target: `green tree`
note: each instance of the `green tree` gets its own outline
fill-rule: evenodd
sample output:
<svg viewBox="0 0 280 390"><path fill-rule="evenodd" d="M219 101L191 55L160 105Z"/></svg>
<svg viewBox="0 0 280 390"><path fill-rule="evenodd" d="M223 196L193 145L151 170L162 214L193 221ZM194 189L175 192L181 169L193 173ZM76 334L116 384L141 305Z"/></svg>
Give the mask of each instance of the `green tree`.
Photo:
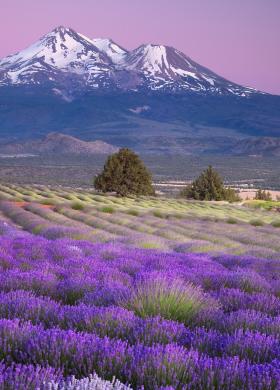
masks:
<svg viewBox="0 0 280 390"><path fill-rule="evenodd" d="M258 200L271 201L272 199L271 193L270 192L266 192L265 190L258 189L255 196L255 199Z"/></svg>
<svg viewBox="0 0 280 390"><path fill-rule="evenodd" d="M154 195L154 190L152 186L152 180L151 175L137 154L126 148L122 148L116 153L108 157L108 158L104 166L103 172L95 178L94 183L95 190L96 189L103 192L116 192L119 196L136 195Z"/></svg>
<svg viewBox="0 0 280 390"><path fill-rule="evenodd" d="M240 199L234 190L229 188L225 188L224 184L222 179L216 170L215 171L211 165L206 170L201 173L201 175L182 191L181 195L189 199L202 200L213 200L218 201L223 200L227 200L231 202L240 200Z"/></svg>

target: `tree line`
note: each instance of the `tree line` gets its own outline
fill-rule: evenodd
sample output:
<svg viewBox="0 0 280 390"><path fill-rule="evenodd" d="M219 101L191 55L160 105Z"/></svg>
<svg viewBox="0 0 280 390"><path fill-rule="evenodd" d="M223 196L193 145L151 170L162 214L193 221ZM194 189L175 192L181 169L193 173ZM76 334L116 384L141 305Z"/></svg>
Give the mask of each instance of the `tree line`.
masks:
<svg viewBox="0 0 280 390"><path fill-rule="evenodd" d="M113 192L120 196L137 195L156 195L152 183L152 175L138 155L128 148L121 148L118 152L109 156L101 173L95 177L94 182L95 189L104 193L109 192ZM197 200L218 201L225 200L231 202L241 200L235 190L225 186L223 180L219 174L212 166L208 166L193 182L182 190L180 195L185 198ZM257 199L268 199L270 194L259 189L256 196Z"/></svg>

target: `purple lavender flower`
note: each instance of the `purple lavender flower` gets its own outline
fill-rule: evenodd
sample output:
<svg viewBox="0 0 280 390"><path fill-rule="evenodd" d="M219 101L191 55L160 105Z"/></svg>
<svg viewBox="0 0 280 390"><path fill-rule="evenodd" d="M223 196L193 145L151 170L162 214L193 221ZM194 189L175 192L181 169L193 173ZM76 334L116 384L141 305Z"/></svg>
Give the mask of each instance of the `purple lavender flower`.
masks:
<svg viewBox="0 0 280 390"><path fill-rule="evenodd" d="M136 389L207 389L242 389L275 390L280 388L280 308L279 289L280 271L279 262L246 256L238 256L183 253L135 248L122 242L121 234L130 228L121 226L118 232L120 239L107 243L71 239L73 233L87 235L93 227L73 229L68 223L70 214L82 222L81 214L66 207L62 216L33 204L22 210L9 203L3 203L0 209L30 232L36 230L36 236L9 226L0 226L0 372L0 389L70 389L80 388L90 390L100 388L125 389L129 384ZM157 218L150 218L148 235L157 229L166 234ZM110 217L110 231L118 222L118 214ZM179 221L176 228L179 235L183 234L185 222ZM101 216L96 213L97 223L101 223ZM114 376L121 382L112 385ZM129 239L138 239L142 233ZM90 224L96 216L91 215Z"/></svg>

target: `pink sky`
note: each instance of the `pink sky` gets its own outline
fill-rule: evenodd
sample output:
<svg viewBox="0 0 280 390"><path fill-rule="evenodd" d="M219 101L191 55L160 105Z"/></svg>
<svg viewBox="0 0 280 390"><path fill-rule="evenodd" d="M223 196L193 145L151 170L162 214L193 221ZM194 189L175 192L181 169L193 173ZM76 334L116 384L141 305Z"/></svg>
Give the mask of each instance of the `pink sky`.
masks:
<svg viewBox="0 0 280 390"><path fill-rule="evenodd" d="M0 0L0 58L24 48L58 25L70 27L90 37L110 37L119 44L129 49L135 48L143 43L159 43L173 46L184 52L196 61L230 80L276 94L280 94L280 0Z"/></svg>

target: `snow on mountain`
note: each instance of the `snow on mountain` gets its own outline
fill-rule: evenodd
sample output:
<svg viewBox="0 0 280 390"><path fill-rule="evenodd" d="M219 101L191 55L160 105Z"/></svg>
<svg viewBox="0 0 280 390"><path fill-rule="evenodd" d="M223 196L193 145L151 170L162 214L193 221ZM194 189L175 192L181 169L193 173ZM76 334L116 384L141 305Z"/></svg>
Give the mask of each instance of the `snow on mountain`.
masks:
<svg viewBox="0 0 280 390"><path fill-rule="evenodd" d="M0 85L40 84L39 85L51 84L54 91L62 85L64 90L87 89L141 90L150 90L166 92L180 92L189 91L201 93L228 94L233 94L241 96L247 96L258 91L237 85L228 81L193 61L183 53L171 47L160 45L143 45L133 51L127 51L109 39L90 39L69 28L58 27L35 43L24 50L0 60Z"/></svg>
<svg viewBox="0 0 280 390"><path fill-rule="evenodd" d="M39 84L44 80L54 81L61 76L61 72L83 76L87 83L94 85L97 80L105 77L111 70L111 61L109 57L95 46L91 40L82 35L75 32L74 30L62 27L58 27L50 33L42 37L39 41L20 52L5 58L0 61L0 68L2 75L0 83L25 84L33 83Z"/></svg>
<svg viewBox="0 0 280 390"><path fill-rule="evenodd" d="M155 45L150 44L143 45L129 53L125 59L123 65L126 69L142 72L150 84L152 89L177 90L189 90L197 92L206 92L244 94L255 92L252 88L245 88L230 82L224 79L208 69L201 66L179 51L171 47L160 45Z"/></svg>
<svg viewBox="0 0 280 390"><path fill-rule="evenodd" d="M126 50L119 46L114 42L110 39L104 38L97 38L92 40L93 44L102 52L106 54L112 61L115 65L116 64L123 60L128 52Z"/></svg>

